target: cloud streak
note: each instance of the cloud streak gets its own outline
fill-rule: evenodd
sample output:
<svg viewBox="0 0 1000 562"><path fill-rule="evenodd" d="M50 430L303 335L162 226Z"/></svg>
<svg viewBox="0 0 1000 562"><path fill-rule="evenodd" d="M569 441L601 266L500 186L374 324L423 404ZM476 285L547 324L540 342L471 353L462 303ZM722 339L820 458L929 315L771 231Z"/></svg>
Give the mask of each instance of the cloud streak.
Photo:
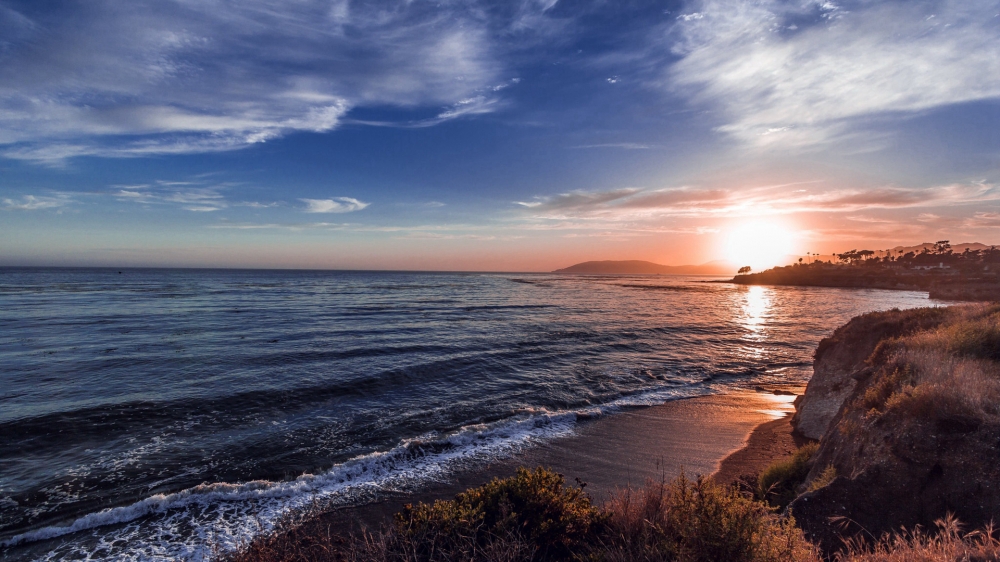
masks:
<svg viewBox="0 0 1000 562"><path fill-rule="evenodd" d="M24 195L19 200L7 198L0 200L1 206L5 210L28 211L32 211L48 209L56 209L64 207L72 203L72 199L67 196L54 197L44 196Z"/></svg>
<svg viewBox="0 0 1000 562"><path fill-rule="evenodd" d="M299 199L307 205L305 211L309 213L345 213L363 210L371 204L357 199L348 197L337 197L329 199Z"/></svg>
<svg viewBox="0 0 1000 562"><path fill-rule="evenodd" d="M975 183L919 188L884 187L871 189L845 189L801 188L797 185L768 186L738 189L717 189L677 188L650 190L627 188L596 192L570 192L526 202L514 202L536 218L555 220L585 219L626 220L673 217L716 217L816 212L827 213L840 213L879 209L934 208L1000 201L1000 189L992 184Z"/></svg>
<svg viewBox="0 0 1000 562"><path fill-rule="evenodd" d="M870 2L859 0L844 2L841 7L825 1L767 0L751 3L738 0L701 0L690 3L688 15L680 16L667 35L672 54L683 58L667 70L660 85L716 110L723 123L718 129L749 144L807 147L849 137L865 125L858 120L875 116L905 115L958 103L1000 98L1000 25L995 2L984 0L935 0L920 2Z"/></svg>
<svg viewBox="0 0 1000 562"><path fill-rule="evenodd" d="M0 18L0 141L6 157L54 163L85 155L118 157L232 150L298 131L324 132L336 128L350 109L358 106L442 107L438 121L493 111L499 105L493 91L501 73L487 25L474 5L397 2L376 5L335 0L307 0L277 4L269 0L211 0L206 2L137 0L124 9L119 3L104 0L54 9L26 1L6 3Z"/></svg>

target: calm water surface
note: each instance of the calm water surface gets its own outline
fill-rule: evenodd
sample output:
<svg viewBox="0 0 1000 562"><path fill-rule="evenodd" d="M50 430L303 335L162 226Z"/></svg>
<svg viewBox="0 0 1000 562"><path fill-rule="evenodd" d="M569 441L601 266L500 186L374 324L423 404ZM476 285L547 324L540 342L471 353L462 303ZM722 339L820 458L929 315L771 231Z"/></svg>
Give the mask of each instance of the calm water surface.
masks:
<svg viewBox="0 0 1000 562"><path fill-rule="evenodd" d="M284 513L315 501L338 505L369 501L385 490L410 490L449 473L512 454L540 441L570 434L580 419L677 398L764 384L801 383L809 377L812 352L818 340L859 312L932 305L925 293L843 289L750 287L708 283L696 277L247 271L0 269L0 550L5 559L199 560L269 527Z"/></svg>

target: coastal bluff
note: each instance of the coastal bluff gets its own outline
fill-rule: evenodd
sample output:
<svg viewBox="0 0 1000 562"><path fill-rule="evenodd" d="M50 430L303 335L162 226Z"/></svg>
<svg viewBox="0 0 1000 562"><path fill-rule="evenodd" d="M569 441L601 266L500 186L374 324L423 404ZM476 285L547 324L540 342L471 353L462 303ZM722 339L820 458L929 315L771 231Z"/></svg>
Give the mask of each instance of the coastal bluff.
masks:
<svg viewBox="0 0 1000 562"><path fill-rule="evenodd" d="M844 535L860 534L876 536L919 525L932 530L937 520L953 515L969 530L997 521L1000 514L1000 304L878 312L856 317L820 343L815 353L814 374L803 396L797 400L793 424L801 435L820 440L805 482L799 488L799 495L788 508L808 538L828 551L839 546Z"/></svg>
<svg viewBox="0 0 1000 562"><path fill-rule="evenodd" d="M837 329L832 335L820 341L814 354L813 375L808 383L805 393L797 398L792 422L799 434L810 439L818 440L822 438L840 409L855 390L858 380L870 372L871 368L867 361L881 341L892 338L898 338L920 330L934 327L939 321L936 315L895 310L872 313L856 317Z"/></svg>

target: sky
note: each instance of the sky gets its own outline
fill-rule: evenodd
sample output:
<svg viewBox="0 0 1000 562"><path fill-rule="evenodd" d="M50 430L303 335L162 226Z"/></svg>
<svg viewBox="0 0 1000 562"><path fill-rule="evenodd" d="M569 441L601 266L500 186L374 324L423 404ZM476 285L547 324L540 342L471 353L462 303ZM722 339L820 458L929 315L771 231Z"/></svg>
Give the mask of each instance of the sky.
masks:
<svg viewBox="0 0 1000 562"><path fill-rule="evenodd" d="M733 259L734 243L782 244L782 254L823 254L942 240L1000 244L1000 3L994 0L820 1L793 0L565 1L130 0L0 0L0 265L243 267L438 270L547 271L588 260L639 259L674 265Z"/></svg>

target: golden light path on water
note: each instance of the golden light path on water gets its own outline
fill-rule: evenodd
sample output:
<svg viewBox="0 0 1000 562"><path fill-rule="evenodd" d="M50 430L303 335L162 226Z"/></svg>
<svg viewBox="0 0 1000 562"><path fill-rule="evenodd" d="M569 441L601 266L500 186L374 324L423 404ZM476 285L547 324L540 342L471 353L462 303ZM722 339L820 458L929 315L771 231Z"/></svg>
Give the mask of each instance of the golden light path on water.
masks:
<svg viewBox="0 0 1000 562"><path fill-rule="evenodd" d="M760 286L748 286L743 296L744 300L742 306L742 325L748 330L741 339L757 344L743 346L746 357L761 358L767 353L762 344L768 339L767 323L771 319L772 313L774 290L768 287ZM763 394L763 398L771 403L770 407L759 411L775 419L779 419L794 410L793 402L796 396L783 395Z"/></svg>
<svg viewBox="0 0 1000 562"><path fill-rule="evenodd" d="M748 286L744 294L744 300L741 307L742 311L741 323L748 330L742 339L752 342L761 343L767 339L767 323L771 315L773 289L761 286ZM764 350L761 346L747 346L748 354L757 357L763 356Z"/></svg>

